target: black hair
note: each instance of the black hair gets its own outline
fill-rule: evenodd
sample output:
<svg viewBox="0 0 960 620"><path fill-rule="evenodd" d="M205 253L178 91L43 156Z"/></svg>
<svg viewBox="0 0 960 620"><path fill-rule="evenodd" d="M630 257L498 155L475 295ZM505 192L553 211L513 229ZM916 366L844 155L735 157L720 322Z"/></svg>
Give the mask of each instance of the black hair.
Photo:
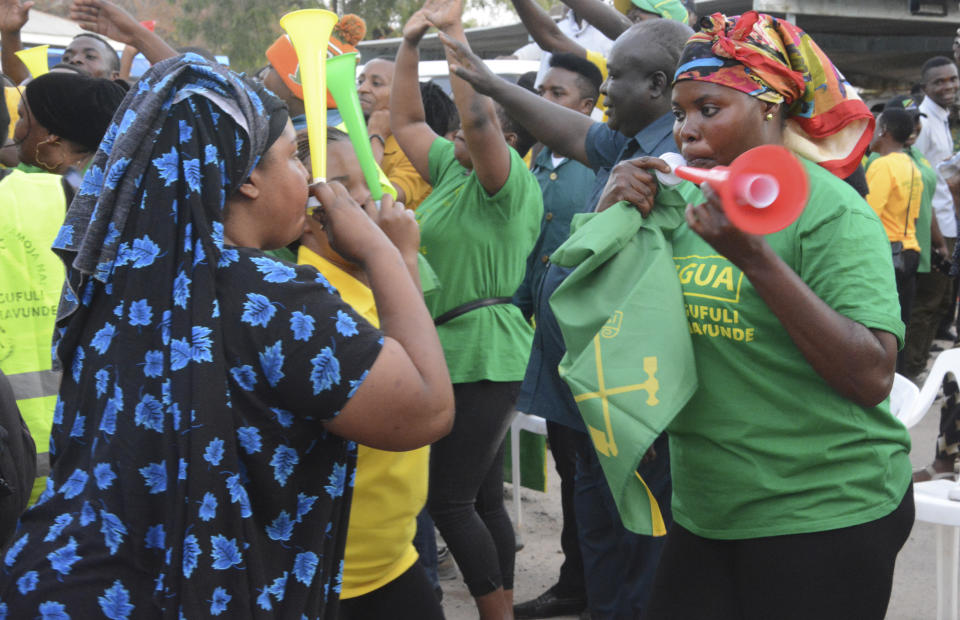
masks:
<svg viewBox="0 0 960 620"><path fill-rule="evenodd" d="M96 40L101 43L108 53L106 54L107 60L110 65L112 70L116 71L120 70L120 56L107 40L93 33L84 32L75 36L73 40L82 37L88 37Z"/></svg>
<svg viewBox="0 0 960 620"><path fill-rule="evenodd" d="M921 71L921 78L923 83L926 83L930 71L938 67L949 65L955 65L953 60L944 56L936 56L927 60L923 65Z"/></svg>
<svg viewBox="0 0 960 620"><path fill-rule="evenodd" d="M301 162L305 162L310 156L308 133L306 129L302 129L297 132L297 154ZM347 133L334 127L327 126L327 143L349 141L350 139Z"/></svg>
<svg viewBox="0 0 960 620"><path fill-rule="evenodd" d="M427 124L437 135L443 136L457 129L460 124L459 113L453 101L439 85L432 81L420 83L420 90Z"/></svg>
<svg viewBox="0 0 960 620"><path fill-rule="evenodd" d="M577 74L577 81L581 99L592 99L596 101L599 95L599 89L603 81L602 73L596 65L585 58L568 52L563 52L550 55L549 67L563 69Z"/></svg>
<svg viewBox="0 0 960 620"><path fill-rule="evenodd" d="M117 109L127 92L121 85L114 81L82 74L63 72L49 72L30 81L23 91L24 102L28 105L33 119L42 127L51 133L73 143L82 152L95 152ZM71 105L63 105L68 99Z"/></svg>
<svg viewBox="0 0 960 620"><path fill-rule="evenodd" d="M535 87L536 79L538 72L536 71L529 71L520 75L517 79L516 84L528 90L532 91Z"/></svg>
<svg viewBox="0 0 960 620"><path fill-rule="evenodd" d="M514 133L516 136L516 142L514 147L521 157L524 157L530 149L537 141L535 137L525 128L513 119L500 104L495 102L496 113L502 129L503 133Z"/></svg>
<svg viewBox="0 0 960 620"><path fill-rule="evenodd" d="M901 144L905 143L913 132L915 127L914 115L904 109L888 108L883 111L878 120L880 127L890 135L892 139Z"/></svg>

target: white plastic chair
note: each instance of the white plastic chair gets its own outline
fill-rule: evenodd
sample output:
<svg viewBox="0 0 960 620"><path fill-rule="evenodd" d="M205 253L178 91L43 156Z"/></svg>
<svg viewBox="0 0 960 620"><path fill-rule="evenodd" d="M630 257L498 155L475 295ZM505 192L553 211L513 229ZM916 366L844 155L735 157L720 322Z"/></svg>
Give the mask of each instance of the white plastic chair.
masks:
<svg viewBox="0 0 960 620"><path fill-rule="evenodd" d="M902 416L908 412L912 413L914 402L915 404L920 394L919 388L912 382L901 374L895 374L893 386L890 397L890 409L892 414L903 422Z"/></svg>
<svg viewBox="0 0 960 620"><path fill-rule="evenodd" d="M936 359L917 397L911 406L901 411L897 416L908 428L912 428L920 421L930 408L937 397L944 377L948 373L952 373L960 380L960 349L949 349L940 353Z"/></svg>
<svg viewBox="0 0 960 620"><path fill-rule="evenodd" d="M960 501L950 500L951 492L956 497L958 485L952 480L941 479L914 483L915 520L935 524L937 547L936 569L937 573L937 620L958 620L958 583L960 579ZM938 355L919 393L910 405L901 402L897 417L909 428L915 426L931 408L938 395L945 375L953 374L960 380L960 349L949 349ZM894 397L898 390L896 378L890 408L894 410ZM905 387L901 384L901 399L910 386ZM949 566L949 585L945 577Z"/></svg>
<svg viewBox="0 0 960 620"><path fill-rule="evenodd" d="M517 411L511 426L511 471L513 490L513 498L515 522L515 529L520 530L522 523L521 498L519 432L524 430L546 436L546 422L544 418Z"/></svg>

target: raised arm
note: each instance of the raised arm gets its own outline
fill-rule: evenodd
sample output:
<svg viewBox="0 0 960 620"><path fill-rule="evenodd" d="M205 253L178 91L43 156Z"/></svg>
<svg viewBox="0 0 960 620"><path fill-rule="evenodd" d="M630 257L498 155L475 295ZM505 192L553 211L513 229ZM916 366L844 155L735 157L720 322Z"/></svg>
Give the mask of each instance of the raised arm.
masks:
<svg viewBox="0 0 960 620"><path fill-rule="evenodd" d="M408 21L403 30L403 38L396 56L390 102L390 124L392 132L402 150L418 172L426 181L430 182L429 167L429 149L438 136L425 121L425 114L419 87L418 72L419 55L418 50L419 43L426 31L430 26L421 11L417 11Z"/></svg>
<svg viewBox="0 0 960 620"><path fill-rule="evenodd" d="M453 40L467 47L466 37L462 24L462 0L427 0L423 10L427 20L441 31L440 38L444 41L448 63L451 63L450 79L454 102L459 112L463 134L478 181L490 195L496 194L503 186L509 177L511 163L509 147L506 142L492 100L474 90L472 86L454 73L452 69L454 61L445 42Z"/></svg>
<svg viewBox="0 0 960 620"><path fill-rule="evenodd" d="M29 10L34 5L34 1L21 2L17 0L0 0L0 65L4 74L6 74L16 85L31 76L28 69L15 53L23 48L21 38L21 30L29 18Z"/></svg>
<svg viewBox="0 0 960 620"><path fill-rule="evenodd" d="M439 339L416 280L417 226L411 213L385 196L379 214L372 204L367 206L367 218L341 184L333 183L316 187L313 192L322 204L315 216L322 220L322 230L313 218L307 218L315 234L327 234L335 251L345 258L362 266L372 288L384 338L383 346L365 380L337 417L324 424L328 430L342 437L384 450L410 450L433 442L449 432L453 421L453 391ZM406 228L405 236L412 241L398 250L377 225L385 229Z"/></svg>
<svg viewBox="0 0 960 620"><path fill-rule="evenodd" d="M84 29L101 35L136 48L153 64L178 55L177 51L170 46L160 37L145 27L126 11L108 0L73 0L70 10L70 17Z"/></svg>
<svg viewBox="0 0 960 620"><path fill-rule="evenodd" d="M614 40L632 25L629 19L614 7L599 0L562 0L562 2L572 9L577 16L583 19L596 28L609 39ZM528 2L531 0L522 0Z"/></svg>
<svg viewBox="0 0 960 620"><path fill-rule="evenodd" d="M551 53L570 52L582 57L586 57L586 50L575 41L563 33L548 13L532 0L511 0L518 15L530 35L540 48Z"/></svg>
<svg viewBox="0 0 960 620"><path fill-rule="evenodd" d="M498 77L465 45L459 41L441 38L445 45L452 73L472 85L474 90L492 98L500 104L512 118L525 128L539 141L556 153L589 165L585 145L587 134L594 122L588 116L551 102L523 88Z"/></svg>

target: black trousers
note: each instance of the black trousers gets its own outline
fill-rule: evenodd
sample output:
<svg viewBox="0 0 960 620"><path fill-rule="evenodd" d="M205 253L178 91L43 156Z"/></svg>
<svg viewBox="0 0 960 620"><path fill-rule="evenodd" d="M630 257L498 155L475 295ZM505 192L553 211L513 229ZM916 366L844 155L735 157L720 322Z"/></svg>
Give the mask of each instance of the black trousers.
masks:
<svg viewBox="0 0 960 620"><path fill-rule="evenodd" d="M895 271L895 278L901 310L901 319L905 325L909 325L912 308L917 288L917 270L919 262L919 252L912 250L902 250L904 269ZM906 371L906 353L904 349L898 352L896 370L902 374Z"/></svg>
<svg viewBox="0 0 960 620"><path fill-rule="evenodd" d="M361 596L340 601L338 620L443 620L444 616L441 606L434 593L432 586L421 564L416 562L398 578L378 589Z"/></svg>
<svg viewBox="0 0 960 620"><path fill-rule="evenodd" d="M480 382L454 384L455 416L452 432L431 447L428 510L458 566L472 596L477 597L490 593L502 586L506 591L513 588L515 553L515 536L513 527L503 503L503 468L505 435L512 421L519 382Z"/></svg>
<svg viewBox="0 0 960 620"><path fill-rule="evenodd" d="M643 620L763 620L774 618L783 620L883 620L888 605L896 556L909 535L914 519L913 489L911 484L898 507L889 515L861 525L822 532L740 540L717 540L702 538L674 523L662 554L651 601Z"/></svg>
<svg viewBox="0 0 960 620"><path fill-rule="evenodd" d="M562 514L563 522L560 539L561 547L564 556L557 585L559 592L566 596L585 596L584 573L584 565L579 541L574 500L574 489L576 474L577 440L584 434L562 424L546 421L548 443L560 481Z"/></svg>

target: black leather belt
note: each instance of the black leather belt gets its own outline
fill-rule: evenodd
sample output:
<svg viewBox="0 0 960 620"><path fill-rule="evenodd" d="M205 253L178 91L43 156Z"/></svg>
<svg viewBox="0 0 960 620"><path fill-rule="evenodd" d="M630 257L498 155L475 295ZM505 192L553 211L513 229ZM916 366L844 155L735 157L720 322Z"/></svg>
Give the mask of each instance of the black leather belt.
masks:
<svg viewBox="0 0 960 620"><path fill-rule="evenodd" d="M434 321L435 326L439 326L453 319L473 310L487 306L512 303L512 297L497 297L495 298L487 298L474 300L456 307L438 316Z"/></svg>

